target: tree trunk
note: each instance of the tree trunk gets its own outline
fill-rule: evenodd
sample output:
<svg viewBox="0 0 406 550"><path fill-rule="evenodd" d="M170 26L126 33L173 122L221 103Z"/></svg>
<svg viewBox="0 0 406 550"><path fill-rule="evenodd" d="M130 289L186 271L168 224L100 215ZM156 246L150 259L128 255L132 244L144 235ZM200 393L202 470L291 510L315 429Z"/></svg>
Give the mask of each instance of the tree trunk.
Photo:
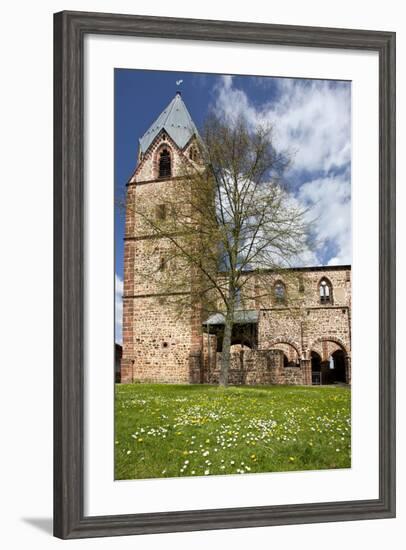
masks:
<svg viewBox="0 0 406 550"><path fill-rule="evenodd" d="M227 313L225 320L224 334L223 338L221 368L219 378L219 385L226 387L228 384L228 375L230 363L230 354L231 340L233 324L233 315L232 311Z"/></svg>

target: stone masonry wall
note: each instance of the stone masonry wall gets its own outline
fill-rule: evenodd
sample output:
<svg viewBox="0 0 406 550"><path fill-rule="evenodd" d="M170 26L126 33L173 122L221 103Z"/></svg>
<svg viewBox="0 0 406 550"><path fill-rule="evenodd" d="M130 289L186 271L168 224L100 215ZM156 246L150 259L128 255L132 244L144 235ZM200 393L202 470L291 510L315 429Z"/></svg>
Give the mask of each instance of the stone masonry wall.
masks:
<svg viewBox="0 0 406 550"><path fill-rule="evenodd" d="M276 377L276 371L280 370L283 359L281 353L277 351L265 354L252 350L231 353L229 373L229 384L236 385L240 385L244 384L251 385L271 384L275 383ZM218 383L219 376L221 368L221 352L216 353L216 366L210 370L208 377L210 383Z"/></svg>
<svg viewBox="0 0 406 550"><path fill-rule="evenodd" d="M243 351L235 351L231 353L229 373L229 384L236 385L257 385L280 384L298 385L303 383L303 375L300 367L283 367L283 352L278 350L264 351L246 349ZM208 383L218 383L219 376L221 368L221 353L217 352L215 359L215 365L212 365L207 375Z"/></svg>
<svg viewBox="0 0 406 550"><path fill-rule="evenodd" d="M341 346L348 354L351 348L350 339L349 312L348 308L332 306L312 308L307 309L301 314L297 312L292 312L288 309L273 309L260 312L258 328L258 349L268 349L276 347L283 350L289 356L287 352L291 349L291 355L296 356L298 350L300 355L314 351L320 353L321 341L337 342L341 345L329 346L330 354Z"/></svg>
<svg viewBox="0 0 406 550"><path fill-rule="evenodd" d="M189 356L192 344L192 336L191 315L180 318L177 309L168 298L160 299L153 297L133 299L133 347L130 354L134 362L133 373L133 381L176 383L189 383Z"/></svg>

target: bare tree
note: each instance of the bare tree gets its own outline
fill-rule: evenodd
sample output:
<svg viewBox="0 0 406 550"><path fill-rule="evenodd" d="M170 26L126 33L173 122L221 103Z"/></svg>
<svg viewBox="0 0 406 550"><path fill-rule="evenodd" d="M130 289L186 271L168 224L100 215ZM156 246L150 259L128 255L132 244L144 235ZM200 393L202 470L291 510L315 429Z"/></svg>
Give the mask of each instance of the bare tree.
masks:
<svg viewBox="0 0 406 550"><path fill-rule="evenodd" d="M160 238L161 245L159 259L150 273L162 288L162 294L170 293L182 312L184 306L201 308L205 315L222 312L224 319L221 369L219 380L220 385L227 386L232 335L236 312L254 302L257 308L271 294L269 275L283 271L284 279L298 276L288 269L296 264L303 250L308 247L308 228L306 214L289 193L283 181L283 175L289 163L287 154L277 151L274 144L272 127L262 126L251 129L243 116L232 122L210 117L197 144L193 160L184 159L181 169L181 176L174 181L172 189L161 201L161 212L135 207L136 213L142 220L149 233ZM290 304L299 303L299 298L290 293Z"/></svg>

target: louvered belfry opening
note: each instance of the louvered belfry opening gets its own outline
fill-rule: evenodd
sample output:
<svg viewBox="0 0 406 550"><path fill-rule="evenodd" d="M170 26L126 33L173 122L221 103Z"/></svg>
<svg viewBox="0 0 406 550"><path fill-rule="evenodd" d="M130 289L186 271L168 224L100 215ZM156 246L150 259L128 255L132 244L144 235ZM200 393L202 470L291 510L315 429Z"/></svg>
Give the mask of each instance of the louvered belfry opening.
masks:
<svg viewBox="0 0 406 550"><path fill-rule="evenodd" d="M167 149L163 149L161 153L160 152L159 167L159 177L161 178L166 177L170 177L171 175L171 159L169 151Z"/></svg>

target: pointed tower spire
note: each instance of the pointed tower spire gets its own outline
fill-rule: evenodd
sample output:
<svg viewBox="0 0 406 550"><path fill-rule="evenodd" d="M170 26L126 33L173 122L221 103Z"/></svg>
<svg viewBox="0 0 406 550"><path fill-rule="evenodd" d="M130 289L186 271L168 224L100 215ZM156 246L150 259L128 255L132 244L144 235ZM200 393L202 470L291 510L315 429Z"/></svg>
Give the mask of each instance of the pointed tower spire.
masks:
<svg viewBox="0 0 406 550"><path fill-rule="evenodd" d="M164 129L181 150L185 146L193 135L198 136L198 131L182 99L180 91L177 91L175 96L169 104L140 139L140 151L144 154L160 131Z"/></svg>

